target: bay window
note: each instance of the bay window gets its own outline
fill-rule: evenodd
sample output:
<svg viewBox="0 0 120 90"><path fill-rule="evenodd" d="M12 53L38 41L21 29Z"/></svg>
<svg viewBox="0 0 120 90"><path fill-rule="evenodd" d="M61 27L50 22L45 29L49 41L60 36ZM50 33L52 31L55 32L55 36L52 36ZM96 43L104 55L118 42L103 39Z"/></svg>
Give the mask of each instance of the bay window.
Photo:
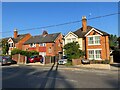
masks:
<svg viewBox="0 0 120 90"><path fill-rule="evenodd" d="M101 50L88 50L88 57L90 60L94 60L92 59L97 60L101 60Z"/></svg>

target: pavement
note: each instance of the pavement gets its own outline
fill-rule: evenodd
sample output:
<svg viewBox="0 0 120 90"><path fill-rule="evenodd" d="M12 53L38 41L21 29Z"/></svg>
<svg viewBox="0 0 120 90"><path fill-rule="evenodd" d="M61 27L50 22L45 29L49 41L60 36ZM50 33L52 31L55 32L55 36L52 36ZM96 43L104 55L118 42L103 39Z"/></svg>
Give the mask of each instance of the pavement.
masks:
<svg viewBox="0 0 120 90"><path fill-rule="evenodd" d="M91 69L102 70L106 70L119 71L120 69L120 64L119 63L115 63L110 65L108 64L94 64L86 65L80 64L82 65L71 66L59 65L59 69L71 70L75 70L86 69ZM22 66L20 65L25 66L23 65L28 66L32 66L33 67L38 66L46 68L50 68L53 64L54 63L49 64L45 64L45 65L38 62L36 63L23 64L19 64L9 65L14 67L15 66ZM57 64L57 63L56 62L56 64Z"/></svg>

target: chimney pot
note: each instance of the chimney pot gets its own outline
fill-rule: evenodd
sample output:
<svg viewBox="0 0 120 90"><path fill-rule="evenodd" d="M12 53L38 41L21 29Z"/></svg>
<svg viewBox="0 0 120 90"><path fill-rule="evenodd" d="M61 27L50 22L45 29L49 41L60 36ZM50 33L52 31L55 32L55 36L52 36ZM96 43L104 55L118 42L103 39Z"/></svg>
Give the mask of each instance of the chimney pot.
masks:
<svg viewBox="0 0 120 90"><path fill-rule="evenodd" d="M46 36L48 33L45 29L42 34L44 36Z"/></svg>
<svg viewBox="0 0 120 90"><path fill-rule="evenodd" d="M82 19L86 19L86 16L82 16Z"/></svg>

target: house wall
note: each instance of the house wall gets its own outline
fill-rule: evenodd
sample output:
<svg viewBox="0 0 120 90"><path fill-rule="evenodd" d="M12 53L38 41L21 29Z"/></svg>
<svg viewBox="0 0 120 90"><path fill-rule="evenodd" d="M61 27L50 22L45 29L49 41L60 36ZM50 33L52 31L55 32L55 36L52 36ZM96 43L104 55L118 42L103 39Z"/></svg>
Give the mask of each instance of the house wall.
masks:
<svg viewBox="0 0 120 90"><path fill-rule="evenodd" d="M82 38L78 38L78 42L81 50L83 50L83 39Z"/></svg>
<svg viewBox="0 0 120 90"><path fill-rule="evenodd" d="M101 58L102 60L109 59L110 55L109 46L109 41L108 36L100 36L100 45L88 45L88 37L86 37L86 46L85 44L86 48L86 54L87 60L89 58L88 54L88 50L91 49L101 49ZM93 34L95 35L99 35L100 35L100 34L96 32L96 34L95 34L94 33L94 31L93 31L87 36L91 36L92 35L93 37Z"/></svg>
<svg viewBox="0 0 120 90"><path fill-rule="evenodd" d="M15 44L11 38L8 40L8 44L13 43L13 47L11 47L10 46L8 52L10 56L12 50L15 48L16 48L15 46L14 48Z"/></svg>
<svg viewBox="0 0 120 90"><path fill-rule="evenodd" d="M62 34L58 34L60 35L56 38L55 43L54 49L55 51L55 55L58 55L60 53L58 52L63 52L63 39L62 41L63 37Z"/></svg>
<svg viewBox="0 0 120 90"><path fill-rule="evenodd" d="M17 43L15 44L16 48L21 49L19 50L23 50L23 43L27 41L31 36L32 35L28 34L26 36Z"/></svg>
<svg viewBox="0 0 120 90"><path fill-rule="evenodd" d="M8 43L13 43L13 47L9 47L9 55L13 49L16 48L22 50L24 50L23 45L24 42L28 40L31 36L32 35L28 34L26 36L17 43L14 43L11 38L10 40L9 38Z"/></svg>
<svg viewBox="0 0 120 90"><path fill-rule="evenodd" d="M54 46L55 48L55 43L47 43L46 46L46 56L55 56L55 49ZM50 49L51 47L51 51L49 51Z"/></svg>
<svg viewBox="0 0 120 90"><path fill-rule="evenodd" d="M57 55L60 50L62 53L62 45L63 47L62 39L63 37L61 33L56 39L55 42L51 43L46 43L46 46L39 46L39 44L36 44L36 47L30 47L30 45L29 44L25 45L24 46L24 50L32 51L33 50L40 52L44 52L46 55L47 56L53 56ZM50 50L51 47L51 52Z"/></svg>
<svg viewBox="0 0 120 90"><path fill-rule="evenodd" d="M65 44L69 43L67 42L67 38L68 39L76 38L76 40L79 44L81 51L83 48L83 43L82 45L83 41L82 43L82 38L79 38L74 35L71 33L69 33L65 38Z"/></svg>

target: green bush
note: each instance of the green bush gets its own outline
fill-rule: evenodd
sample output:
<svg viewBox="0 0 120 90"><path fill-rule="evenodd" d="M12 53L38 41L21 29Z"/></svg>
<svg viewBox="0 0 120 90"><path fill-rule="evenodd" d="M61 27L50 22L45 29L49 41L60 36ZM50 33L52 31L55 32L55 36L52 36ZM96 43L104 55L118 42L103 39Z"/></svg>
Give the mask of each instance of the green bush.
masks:
<svg viewBox="0 0 120 90"><path fill-rule="evenodd" d="M68 62L64 65L67 66L72 66L72 61L66 61Z"/></svg>
<svg viewBox="0 0 120 90"><path fill-rule="evenodd" d="M39 55L39 52L35 51L25 51L17 49L13 49L11 52L11 55L19 54L29 57L33 55Z"/></svg>
<svg viewBox="0 0 120 90"><path fill-rule="evenodd" d="M93 64L109 64L110 62L110 60L90 60L90 63Z"/></svg>
<svg viewBox="0 0 120 90"><path fill-rule="evenodd" d="M101 64L110 64L110 60L103 60L102 59Z"/></svg>
<svg viewBox="0 0 120 90"><path fill-rule="evenodd" d="M19 54L23 51L18 49L14 48L16 49L14 49L11 51L11 55Z"/></svg>

